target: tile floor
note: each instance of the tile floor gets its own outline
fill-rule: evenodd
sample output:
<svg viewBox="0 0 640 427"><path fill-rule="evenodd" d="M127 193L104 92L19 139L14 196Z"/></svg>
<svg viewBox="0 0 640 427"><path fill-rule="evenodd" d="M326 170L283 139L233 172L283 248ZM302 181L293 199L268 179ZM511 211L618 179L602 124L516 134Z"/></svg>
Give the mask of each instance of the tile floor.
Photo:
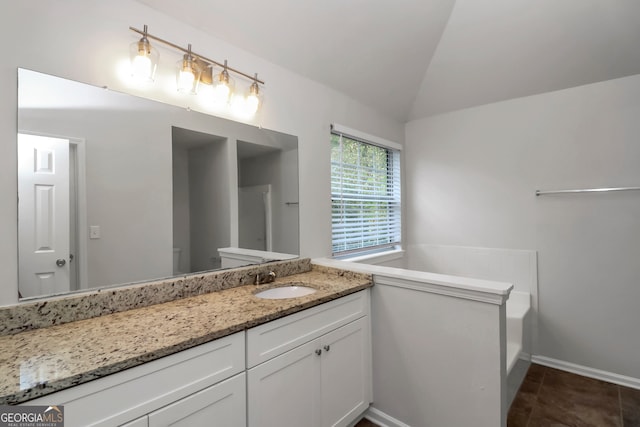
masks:
<svg viewBox="0 0 640 427"><path fill-rule="evenodd" d="M640 390L633 389L601 381L538 365L532 364L520 389L511 407L508 417L508 427L640 427Z"/></svg>
<svg viewBox="0 0 640 427"><path fill-rule="evenodd" d="M508 414L508 427L640 427L640 390L633 389L581 376L535 364L532 364ZM377 426L364 418L354 427L375 427Z"/></svg>

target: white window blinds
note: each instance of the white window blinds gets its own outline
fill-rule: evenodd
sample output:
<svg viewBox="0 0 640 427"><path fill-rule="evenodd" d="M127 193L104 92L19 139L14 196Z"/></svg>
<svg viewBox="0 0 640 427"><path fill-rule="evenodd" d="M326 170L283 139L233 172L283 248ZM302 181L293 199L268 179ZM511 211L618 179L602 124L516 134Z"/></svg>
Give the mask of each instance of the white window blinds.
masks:
<svg viewBox="0 0 640 427"><path fill-rule="evenodd" d="M332 251L334 255L344 255L351 253L394 247L401 244L400 151L373 144L357 137L347 135L333 129L331 135L331 184L332 206Z"/></svg>

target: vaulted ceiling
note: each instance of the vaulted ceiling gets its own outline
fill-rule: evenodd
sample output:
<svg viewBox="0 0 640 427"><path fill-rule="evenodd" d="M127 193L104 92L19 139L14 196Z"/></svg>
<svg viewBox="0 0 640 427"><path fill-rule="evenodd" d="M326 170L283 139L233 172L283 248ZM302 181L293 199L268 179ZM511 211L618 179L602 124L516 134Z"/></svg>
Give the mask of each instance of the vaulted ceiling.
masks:
<svg viewBox="0 0 640 427"><path fill-rule="evenodd" d="M403 122L422 117L503 100L557 90L640 73L640 0L267 0L206 1L202 0L137 0L216 37L350 96Z"/></svg>

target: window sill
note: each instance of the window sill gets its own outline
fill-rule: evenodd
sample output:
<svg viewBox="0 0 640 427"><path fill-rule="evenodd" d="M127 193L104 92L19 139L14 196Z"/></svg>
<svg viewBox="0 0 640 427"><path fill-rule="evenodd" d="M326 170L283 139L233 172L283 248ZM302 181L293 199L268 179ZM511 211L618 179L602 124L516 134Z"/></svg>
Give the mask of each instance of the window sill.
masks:
<svg viewBox="0 0 640 427"><path fill-rule="evenodd" d="M378 263L387 262L403 258L405 251L402 249L392 249L392 250L381 252L363 255L355 255L351 257L342 257L338 259L348 262L361 262L365 261L369 263Z"/></svg>

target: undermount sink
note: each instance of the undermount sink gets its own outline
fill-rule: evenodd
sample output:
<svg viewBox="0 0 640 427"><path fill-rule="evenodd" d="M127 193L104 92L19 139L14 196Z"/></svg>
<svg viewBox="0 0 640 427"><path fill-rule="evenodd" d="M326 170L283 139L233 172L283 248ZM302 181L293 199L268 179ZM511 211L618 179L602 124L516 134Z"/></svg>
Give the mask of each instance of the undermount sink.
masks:
<svg viewBox="0 0 640 427"><path fill-rule="evenodd" d="M317 290L313 288L299 284L292 284L284 286L273 288L261 291L255 294L256 297L264 299L284 299L301 297L315 293Z"/></svg>

